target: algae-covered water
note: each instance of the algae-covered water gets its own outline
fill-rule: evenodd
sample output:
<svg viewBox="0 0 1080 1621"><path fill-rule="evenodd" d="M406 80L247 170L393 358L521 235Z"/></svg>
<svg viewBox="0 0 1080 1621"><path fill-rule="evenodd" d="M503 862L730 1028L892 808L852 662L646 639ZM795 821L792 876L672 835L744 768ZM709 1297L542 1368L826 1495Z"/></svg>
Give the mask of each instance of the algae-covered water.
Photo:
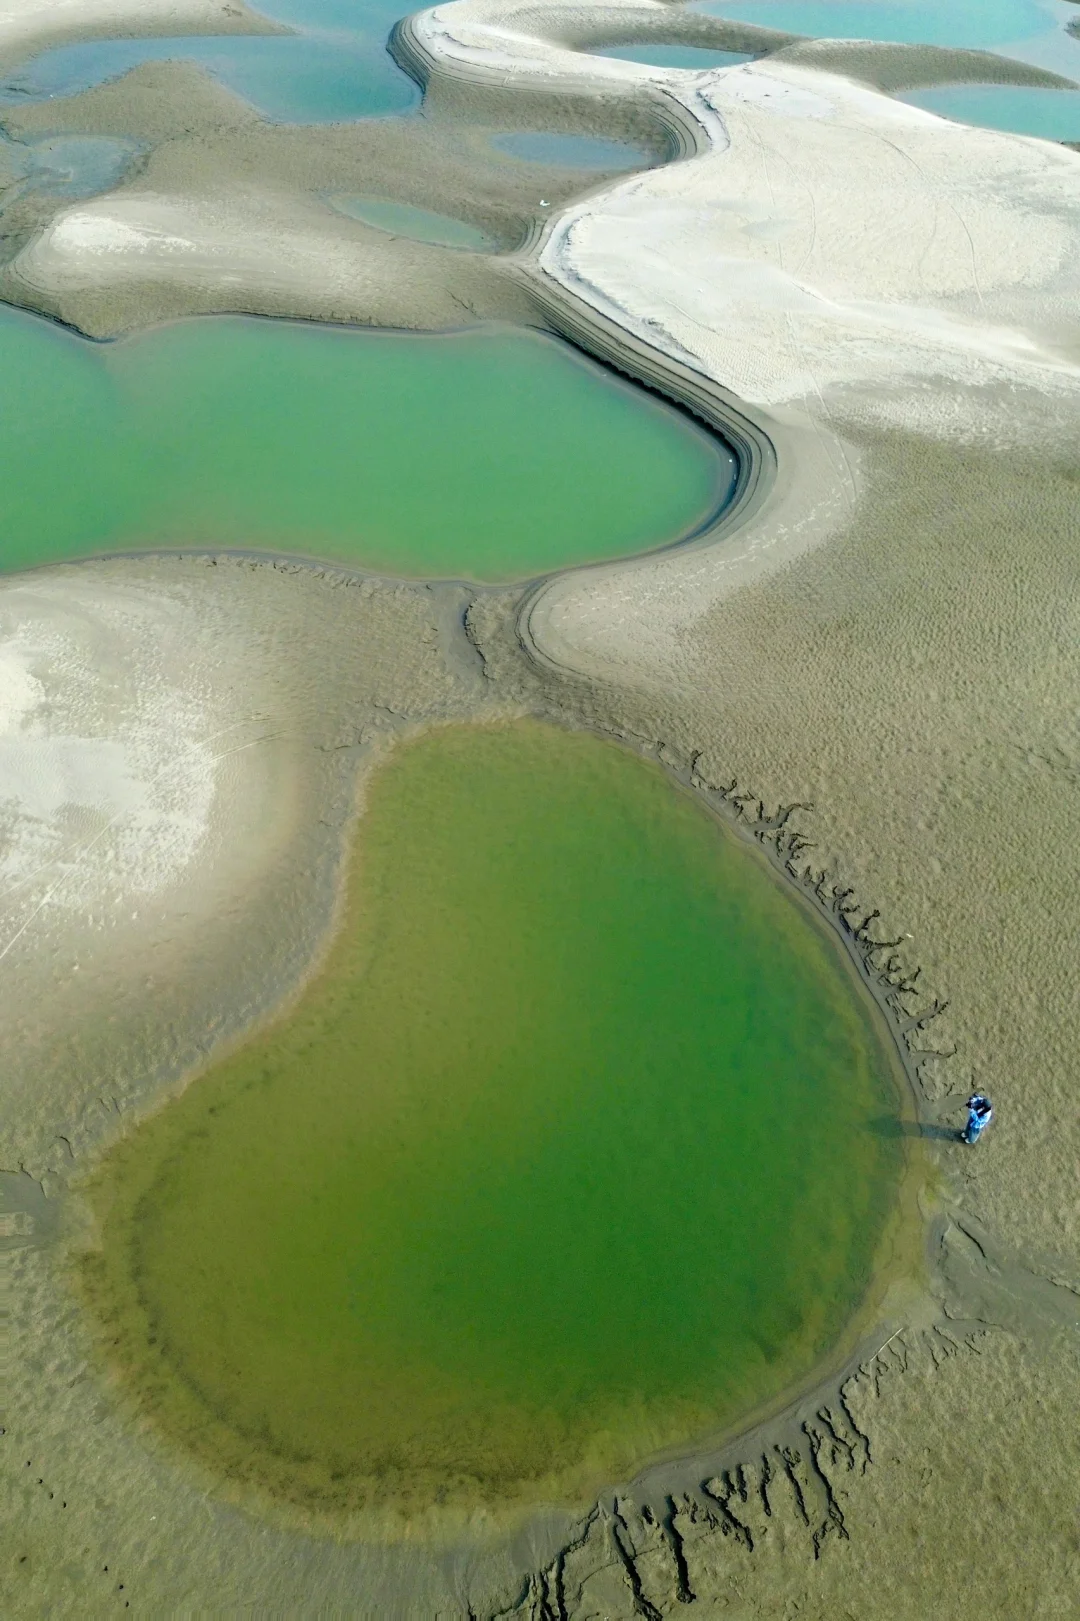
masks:
<svg viewBox="0 0 1080 1621"><path fill-rule="evenodd" d="M90 554L129 549L238 547L296 553L406 575L496 580L525 578L570 564L640 551L681 537L727 500L735 474L735 458L716 440L655 398L620 382L558 342L521 331L490 329L440 336L352 330L234 318L181 322L112 344L91 344L39 319L0 309L0 464L20 474L0 482L0 568L9 570Z"/></svg>
<svg viewBox="0 0 1080 1621"><path fill-rule="evenodd" d="M837 946L751 852L650 762L589 736L527 724L439 730L400 746L369 784L337 940L295 1009L206 1072L111 1152L90 1191L104 1245L85 1260L84 1281L113 1357L146 1413L218 1471L310 1505L387 1507L554 1498L593 1488L656 1449L730 1423L807 1372L836 1339L864 1293L895 1195L901 1158L889 1061Z"/></svg>

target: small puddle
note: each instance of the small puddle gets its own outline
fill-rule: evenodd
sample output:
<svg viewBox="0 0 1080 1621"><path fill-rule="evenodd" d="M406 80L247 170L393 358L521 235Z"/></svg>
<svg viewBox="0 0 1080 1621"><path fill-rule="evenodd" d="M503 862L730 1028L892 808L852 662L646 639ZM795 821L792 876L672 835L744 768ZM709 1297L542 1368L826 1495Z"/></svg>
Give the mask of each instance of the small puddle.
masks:
<svg viewBox="0 0 1080 1621"><path fill-rule="evenodd" d="M629 143L600 137L536 131L518 131L498 134L492 137L492 144L499 150L522 161L553 166L615 170L646 167L655 161L654 157Z"/></svg>
<svg viewBox="0 0 1080 1621"><path fill-rule="evenodd" d="M401 236L442 246L481 252L492 252L496 246L483 231L459 219L412 205L384 198L330 194L325 199L337 212L392 235Z"/></svg>
<svg viewBox="0 0 1080 1621"><path fill-rule="evenodd" d="M647 1455L729 1424L810 1373L863 1302L896 1204L903 1155L892 1063L837 943L746 847L654 765L611 743L529 722L499 728L445 728L400 746L370 782L340 929L326 962L291 1011L205 1073L113 1149L89 1189L104 1245L83 1263L88 1299L107 1324L108 1351L148 1415L217 1471L322 1510L559 1501L623 1474Z"/></svg>
<svg viewBox="0 0 1080 1621"><path fill-rule="evenodd" d="M654 42L601 47L595 48L590 54L654 66L692 70L700 70L737 65L755 59L751 54L686 45Z"/></svg>
<svg viewBox="0 0 1080 1621"><path fill-rule="evenodd" d="M988 84L961 84L923 89L902 93L897 99L962 123L1065 142L1080 142L1080 89L1075 90Z"/></svg>
<svg viewBox="0 0 1080 1621"><path fill-rule="evenodd" d="M523 579L582 562L648 550L686 535L728 501L737 468L733 454L686 416L586 360L562 343L523 331L485 328L442 336L358 330L237 318L198 319L159 328L117 343L93 344L22 312L0 308L0 364L8 407L0 416L0 465L19 468L19 478L0 480L0 567L7 570L116 550L241 548L300 554L401 575L484 580Z"/></svg>

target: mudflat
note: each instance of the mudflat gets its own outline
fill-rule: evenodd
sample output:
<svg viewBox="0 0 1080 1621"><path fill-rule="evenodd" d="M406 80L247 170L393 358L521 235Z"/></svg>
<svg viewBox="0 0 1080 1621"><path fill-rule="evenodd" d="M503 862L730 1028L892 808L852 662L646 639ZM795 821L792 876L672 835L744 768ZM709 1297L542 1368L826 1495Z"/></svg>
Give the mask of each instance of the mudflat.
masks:
<svg viewBox="0 0 1080 1621"><path fill-rule="evenodd" d="M8 959L23 995L5 1025L12 1199L21 1199L12 1496L23 1545L8 1580L16 1612L85 1613L86 1595L153 1606L343 1608L520 1616L667 1613L896 1617L1070 1614L1074 1603L1078 1268L1071 909L1076 888L1078 459L1076 280L1080 157L1058 144L951 125L879 92L994 77L984 54L813 41L655 5L520 8L468 0L409 23L401 47L427 86L422 136L393 134L404 203L462 216L515 250L502 256L387 242L313 198L322 164L333 188L367 195L359 133L268 130L192 70L145 68L62 109L66 127L150 140L147 169L113 197L18 215L4 293L105 334L184 310L234 308L435 324L479 314L543 323L689 406L740 444L744 471L728 520L687 548L508 590L400 587L285 566L177 560L80 565L81 593L171 581L232 652L226 680L294 740L295 757L272 753L267 802L291 812L263 847L256 809L221 824L259 871L227 889L202 853L187 867L187 905L152 987L138 919L80 935L79 974L59 973L55 935ZM390 731L431 722L524 714L584 727L656 755L817 906L890 1015L933 1175L922 1199L926 1274L887 1294L843 1364L745 1433L672 1451L633 1479L609 1480L585 1513L552 1504L508 1540L483 1510L441 1544L418 1518L399 1542L330 1539L291 1509L238 1514L227 1489L139 1425L96 1361L85 1315L72 1312L66 1256L89 1236L66 1187L211 1055L301 987L330 938L356 779ZM506 154L476 162L483 207L468 208L469 171L454 120L652 141L683 161L618 179L516 171ZM709 74L585 54L600 44L646 40L770 55ZM954 1140L972 1085L991 1091L999 1121L974 1154ZM1002 80L1046 86L1054 75L995 56ZM53 987L46 1024L26 1013L42 983ZM84 894L92 918L112 878L107 870ZM187 704L211 653L179 681ZM208 202L219 173L230 202Z"/></svg>

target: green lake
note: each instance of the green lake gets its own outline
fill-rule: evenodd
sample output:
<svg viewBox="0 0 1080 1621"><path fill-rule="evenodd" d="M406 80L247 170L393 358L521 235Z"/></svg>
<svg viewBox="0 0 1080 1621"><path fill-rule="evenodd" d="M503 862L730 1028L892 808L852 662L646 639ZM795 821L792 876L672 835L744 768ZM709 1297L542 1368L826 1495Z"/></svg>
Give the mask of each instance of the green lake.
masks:
<svg viewBox="0 0 1080 1621"><path fill-rule="evenodd" d="M737 468L732 453L688 418L541 334L492 327L432 336L223 317L175 323L111 344L92 344L46 321L6 308L0 311L0 464L19 473L0 482L0 569L8 570L127 549L232 547L300 554L401 575L490 581L524 579L573 564L647 550L688 534L728 499Z"/></svg>
<svg viewBox="0 0 1080 1621"><path fill-rule="evenodd" d="M83 1286L130 1392L159 1427L217 1471L312 1508L400 1508L571 1499L665 1447L717 1430L791 1387L833 1346L865 1296L896 1202L903 1155L897 1089L884 1040L836 942L748 848L654 765L610 742L528 722L435 730L399 746L370 780L336 941L295 1007L199 1076L111 1151L88 1189L102 1243L83 1260Z"/></svg>

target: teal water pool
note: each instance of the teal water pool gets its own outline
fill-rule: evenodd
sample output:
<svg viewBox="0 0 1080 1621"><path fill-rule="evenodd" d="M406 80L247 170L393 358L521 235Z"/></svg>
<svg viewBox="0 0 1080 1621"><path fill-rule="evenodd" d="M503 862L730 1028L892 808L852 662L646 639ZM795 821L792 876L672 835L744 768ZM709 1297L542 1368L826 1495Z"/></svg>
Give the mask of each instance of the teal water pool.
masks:
<svg viewBox="0 0 1080 1621"><path fill-rule="evenodd" d="M1080 142L1080 90L1061 90L1024 86L1005 86L985 84L963 84L933 87L904 93L898 99L956 121L1063 142Z"/></svg>
<svg viewBox="0 0 1080 1621"><path fill-rule="evenodd" d="M690 533L728 500L737 467L732 453L685 415L587 361L563 343L523 331L487 327L448 335L405 334L237 318L177 322L110 345L89 343L42 319L0 307L0 465L19 473L0 481L0 568L11 570L75 557L130 549L227 547L299 554L409 576L502 580L526 578L577 563L648 550Z"/></svg>
<svg viewBox="0 0 1080 1621"><path fill-rule="evenodd" d="M594 136L540 131L512 131L493 136L493 144L499 150L522 161L548 165L587 169L627 169L646 166L654 160L645 152L626 142Z"/></svg>

